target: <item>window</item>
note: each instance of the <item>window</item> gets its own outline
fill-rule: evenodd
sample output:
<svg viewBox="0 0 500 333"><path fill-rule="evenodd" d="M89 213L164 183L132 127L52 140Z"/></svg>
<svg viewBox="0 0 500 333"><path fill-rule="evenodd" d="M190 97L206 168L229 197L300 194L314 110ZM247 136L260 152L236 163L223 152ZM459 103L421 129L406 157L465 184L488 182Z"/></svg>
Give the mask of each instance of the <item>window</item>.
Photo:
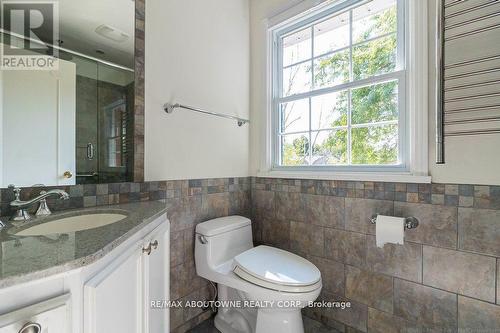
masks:
<svg viewBox="0 0 500 333"><path fill-rule="evenodd" d="M125 159L127 151L127 147L126 143L127 139L127 122L126 102L124 99L120 99L105 107L106 122L107 150L107 166L111 168L125 167Z"/></svg>
<svg viewBox="0 0 500 333"><path fill-rule="evenodd" d="M272 57L273 62L271 122L272 168L276 170L313 170L317 169L355 171L409 171L409 165L407 109L405 100L406 94L405 19L404 0L388 0L354 1L341 2L272 31L273 44Z"/></svg>

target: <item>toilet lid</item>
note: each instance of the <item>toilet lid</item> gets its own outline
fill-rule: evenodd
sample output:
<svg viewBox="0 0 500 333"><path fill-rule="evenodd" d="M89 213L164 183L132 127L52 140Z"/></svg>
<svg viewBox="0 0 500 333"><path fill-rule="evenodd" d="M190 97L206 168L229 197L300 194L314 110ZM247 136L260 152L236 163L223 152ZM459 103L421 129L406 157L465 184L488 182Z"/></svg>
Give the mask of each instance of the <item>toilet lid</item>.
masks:
<svg viewBox="0 0 500 333"><path fill-rule="evenodd" d="M258 246L242 253L234 258L235 266L234 272L242 278L251 282L267 287L274 285L293 287L295 288L270 288L286 291L286 290L299 292L301 287L312 287L304 289L311 290L316 289L321 280L321 274L317 267L306 259L286 251L271 247L265 246ZM250 280L251 277L255 278Z"/></svg>

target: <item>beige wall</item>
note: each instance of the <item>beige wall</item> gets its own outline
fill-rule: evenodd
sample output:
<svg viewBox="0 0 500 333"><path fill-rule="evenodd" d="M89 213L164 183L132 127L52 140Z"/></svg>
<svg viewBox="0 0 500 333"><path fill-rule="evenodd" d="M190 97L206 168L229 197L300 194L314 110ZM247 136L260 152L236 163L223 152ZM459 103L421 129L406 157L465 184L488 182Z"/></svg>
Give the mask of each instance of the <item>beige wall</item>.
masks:
<svg viewBox="0 0 500 333"><path fill-rule="evenodd" d="M237 115L244 118L249 118L249 0L214 0L210 1L190 0L147 0L146 5L146 53L145 176L146 180L228 177L249 175L249 125L239 128L234 121L197 114L180 109L171 115L165 114L162 109L164 102L172 101L195 106L218 112Z"/></svg>
<svg viewBox="0 0 500 333"><path fill-rule="evenodd" d="M444 183L495 184L500 184L500 135L473 136L447 139L446 150L446 165L435 165L435 91L435 68L435 0L429 0L429 104L429 168L433 182ZM251 129L250 172L255 176L259 168L259 161L265 138L262 128L265 120L266 104L266 19L274 16L298 4L301 9L310 8L323 0L307 0L303 1L283 0L252 0L250 4L251 20L251 115L252 122Z"/></svg>
<svg viewBox="0 0 500 333"><path fill-rule="evenodd" d="M267 41L268 18L274 17L287 9L298 5L302 2L302 7L306 8L311 6L314 3L321 3L321 1L279 0L250 0L251 63L250 70L251 74L250 81L250 109L252 122L250 126L250 173L255 176L259 172L261 153L265 144L265 128L267 95L266 97Z"/></svg>

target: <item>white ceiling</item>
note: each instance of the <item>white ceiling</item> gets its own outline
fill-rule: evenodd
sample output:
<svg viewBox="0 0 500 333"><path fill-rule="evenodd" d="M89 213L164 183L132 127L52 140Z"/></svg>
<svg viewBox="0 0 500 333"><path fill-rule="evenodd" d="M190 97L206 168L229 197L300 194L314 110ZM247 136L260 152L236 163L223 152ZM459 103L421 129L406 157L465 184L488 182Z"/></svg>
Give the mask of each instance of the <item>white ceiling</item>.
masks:
<svg viewBox="0 0 500 333"><path fill-rule="evenodd" d="M59 39L63 41L62 47L71 50L114 63L131 68L134 68L134 41L135 19L135 4L134 0L59 0ZM122 42L117 42L102 36L96 33L96 28L104 24L110 26L126 33L130 37ZM95 50L102 50L104 55L98 54Z"/></svg>

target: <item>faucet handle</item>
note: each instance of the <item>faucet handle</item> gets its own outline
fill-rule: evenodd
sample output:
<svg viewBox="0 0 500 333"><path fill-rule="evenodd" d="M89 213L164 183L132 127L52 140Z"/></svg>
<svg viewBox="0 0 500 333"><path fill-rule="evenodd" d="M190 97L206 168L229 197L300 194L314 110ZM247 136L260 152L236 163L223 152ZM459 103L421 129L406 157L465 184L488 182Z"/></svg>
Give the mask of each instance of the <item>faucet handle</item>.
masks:
<svg viewBox="0 0 500 333"><path fill-rule="evenodd" d="M10 189L12 189L15 195L15 200L20 200L20 198L21 188L17 187L13 184L11 184L7 187Z"/></svg>

